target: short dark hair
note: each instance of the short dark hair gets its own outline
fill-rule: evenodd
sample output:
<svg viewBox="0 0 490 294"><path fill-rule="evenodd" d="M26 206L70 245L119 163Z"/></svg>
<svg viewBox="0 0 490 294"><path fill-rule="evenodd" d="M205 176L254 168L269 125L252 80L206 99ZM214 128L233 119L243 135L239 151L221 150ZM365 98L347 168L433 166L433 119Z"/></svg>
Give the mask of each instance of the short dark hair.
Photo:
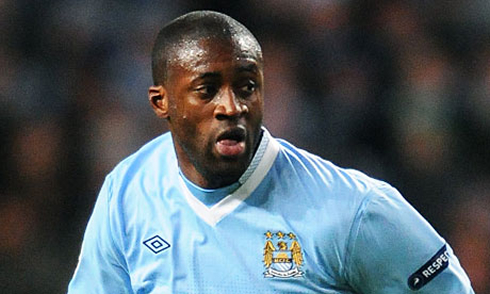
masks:
<svg viewBox="0 0 490 294"><path fill-rule="evenodd" d="M226 40L227 41L231 40L237 36L246 36L253 42L255 42L258 49L259 62L262 62L262 55L259 43L250 31L243 25L234 19L224 14L212 11L194 11L181 16L175 19L163 27L160 31L156 39L152 52L152 74L154 85L160 85L165 83L167 76L167 71L171 61L172 57L179 49L178 45L187 40L199 40L203 38Z"/></svg>

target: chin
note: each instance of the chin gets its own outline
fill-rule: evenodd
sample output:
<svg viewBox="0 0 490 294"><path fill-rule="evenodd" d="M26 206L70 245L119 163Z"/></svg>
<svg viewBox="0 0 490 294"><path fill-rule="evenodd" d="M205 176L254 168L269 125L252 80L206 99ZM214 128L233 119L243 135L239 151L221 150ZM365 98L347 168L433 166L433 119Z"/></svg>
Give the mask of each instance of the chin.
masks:
<svg viewBox="0 0 490 294"><path fill-rule="evenodd" d="M227 157L223 157L217 160L210 165L211 169L210 170L213 175L222 179L226 179L229 181L231 181L230 184L238 180L248 167L249 162L244 155L240 157L236 157L232 158Z"/></svg>

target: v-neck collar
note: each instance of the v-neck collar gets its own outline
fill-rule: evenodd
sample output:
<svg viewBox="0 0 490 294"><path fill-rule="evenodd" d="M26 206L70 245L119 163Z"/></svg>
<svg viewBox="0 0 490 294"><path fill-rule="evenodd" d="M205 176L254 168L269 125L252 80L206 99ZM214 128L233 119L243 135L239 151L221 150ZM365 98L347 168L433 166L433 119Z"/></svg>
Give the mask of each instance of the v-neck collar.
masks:
<svg viewBox="0 0 490 294"><path fill-rule="evenodd" d="M279 143L275 141L267 130L263 128L263 133L261 141L251 162L247 169L238 181L238 188L212 206L207 206L191 193L183 178L183 175L179 175L180 184L184 192L184 196L187 202L194 212L203 220L210 225L214 226L222 219L238 207L259 185L270 169L277 156L279 149Z"/></svg>

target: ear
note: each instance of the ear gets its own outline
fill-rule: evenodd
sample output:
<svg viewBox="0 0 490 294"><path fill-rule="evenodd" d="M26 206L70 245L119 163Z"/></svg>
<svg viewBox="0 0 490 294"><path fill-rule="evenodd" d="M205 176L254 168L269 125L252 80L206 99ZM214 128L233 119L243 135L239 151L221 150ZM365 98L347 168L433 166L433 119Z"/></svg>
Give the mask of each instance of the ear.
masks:
<svg viewBox="0 0 490 294"><path fill-rule="evenodd" d="M150 86L148 92L149 102L157 116L161 118L168 118L168 99L166 91L163 86L159 85L160 86Z"/></svg>

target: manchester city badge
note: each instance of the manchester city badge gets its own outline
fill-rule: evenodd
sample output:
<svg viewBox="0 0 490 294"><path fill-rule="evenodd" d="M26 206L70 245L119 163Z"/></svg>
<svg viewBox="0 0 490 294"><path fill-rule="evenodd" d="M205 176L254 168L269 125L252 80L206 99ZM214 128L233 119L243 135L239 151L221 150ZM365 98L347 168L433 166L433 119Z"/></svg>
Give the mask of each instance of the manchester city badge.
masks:
<svg viewBox="0 0 490 294"><path fill-rule="evenodd" d="M264 277L269 278L277 277L279 278L302 277L304 273L300 270L303 263L303 256L301 247L295 235L291 232L287 234L280 231L273 233L269 231L265 233L266 239L264 250L264 265L266 269L264 273Z"/></svg>

